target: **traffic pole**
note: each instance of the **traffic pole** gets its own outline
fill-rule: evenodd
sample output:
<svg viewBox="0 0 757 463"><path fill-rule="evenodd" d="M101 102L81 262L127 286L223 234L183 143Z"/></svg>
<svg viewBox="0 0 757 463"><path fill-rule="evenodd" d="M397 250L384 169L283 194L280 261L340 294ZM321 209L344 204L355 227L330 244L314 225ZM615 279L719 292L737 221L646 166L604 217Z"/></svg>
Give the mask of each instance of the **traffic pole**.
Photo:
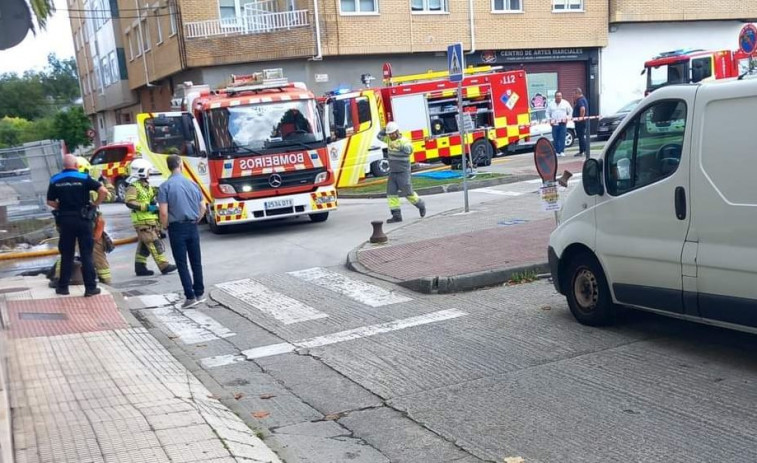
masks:
<svg viewBox="0 0 757 463"><path fill-rule="evenodd" d="M585 159L587 160L591 158L591 125L592 119L590 118L586 121L586 130L584 135L585 139L586 146ZM587 99L586 117L590 117L590 104L588 102L588 97Z"/></svg>
<svg viewBox="0 0 757 463"><path fill-rule="evenodd" d="M466 132L463 109L463 91L462 80L458 84L458 127L461 138L462 150L462 160L463 182L464 204L464 212L469 212L468 184L467 183L467 162L468 150Z"/></svg>

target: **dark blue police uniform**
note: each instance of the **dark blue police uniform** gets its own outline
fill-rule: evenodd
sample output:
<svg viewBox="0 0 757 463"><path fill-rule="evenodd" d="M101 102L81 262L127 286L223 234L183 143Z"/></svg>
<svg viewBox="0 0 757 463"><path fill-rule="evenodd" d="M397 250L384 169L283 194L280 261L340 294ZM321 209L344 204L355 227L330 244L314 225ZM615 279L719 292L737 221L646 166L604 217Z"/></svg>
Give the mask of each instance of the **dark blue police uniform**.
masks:
<svg viewBox="0 0 757 463"><path fill-rule="evenodd" d="M58 248L61 256L61 268L57 294L68 294L68 287L72 271L76 243L78 243L82 266L82 273L85 285L85 296L93 295L99 292L96 286L96 276L93 259L93 250L94 242L93 237L94 217L88 214L90 199L90 192L100 190L101 184L85 173L81 173L74 169L66 169L51 178L47 194L47 201L57 201L59 205L58 209L54 212L60 235Z"/></svg>

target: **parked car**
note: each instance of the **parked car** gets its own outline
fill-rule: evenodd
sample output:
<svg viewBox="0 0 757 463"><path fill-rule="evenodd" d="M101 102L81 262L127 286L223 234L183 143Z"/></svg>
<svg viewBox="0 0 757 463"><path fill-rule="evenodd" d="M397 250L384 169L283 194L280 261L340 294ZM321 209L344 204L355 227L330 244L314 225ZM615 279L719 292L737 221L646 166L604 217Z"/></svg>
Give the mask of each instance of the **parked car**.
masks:
<svg viewBox="0 0 757 463"><path fill-rule="evenodd" d="M507 150L508 153L528 150L533 148L539 138L545 137L552 141L552 127L550 123L545 117L545 110L540 110L531 112L531 119L530 136L526 138L520 139L517 143L508 145ZM566 148L572 147L576 140L575 133L575 126L573 121L568 121L567 125L565 145Z"/></svg>
<svg viewBox="0 0 757 463"><path fill-rule="evenodd" d="M757 80L735 80L671 86L656 90L627 115L614 132L599 158L584 161L581 188L575 188L568 195L559 214L559 226L549 237L548 260L556 290L565 295L571 312L579 322L588 325L605 325L613 322L618 304L678 318L757 333L757 233L756 196L754 186L753 112L757 101Z"/></svg>
<svg viewBox="0 0 757 463"><path fill-rule="evenodd" d="M90 162L92 166L91 174L93 178L104 178L114 185L116 192L116 201L123 202L125 197L125 193L128 186L126 180L129 175L129 167L131 162L137 155L135 145L131 143L119 143L101 147L96 150L90 158Z"/></svg>
<svg viewBox="0 0 757 463"><path fill-rule="evenodd" d="M605 140L609 139L613 132L620 124L630 112L634 110L642 99L636 99L626 104L613 115L603 117L599 119L598 123L596 136L597 140Z"/></svg>

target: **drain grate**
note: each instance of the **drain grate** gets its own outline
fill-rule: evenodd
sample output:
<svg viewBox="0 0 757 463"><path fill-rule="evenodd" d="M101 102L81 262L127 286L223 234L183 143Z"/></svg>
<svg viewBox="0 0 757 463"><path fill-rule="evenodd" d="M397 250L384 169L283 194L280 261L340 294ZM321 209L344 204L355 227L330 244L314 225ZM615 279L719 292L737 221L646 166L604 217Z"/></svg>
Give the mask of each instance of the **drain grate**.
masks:
<svg viewBox="0 0 757 463"><path fill-rule="evenodd" d="M0 289L0 294L4 294L11 293L26 291L28 288L22 287L12 287L10 288L6 288Z"/></svg>
<svg viewBox="0 0 757 463"><path fill-rule="evenodd" d="M111 286L117 289L137 288L140 287L154 284L159 281L155 279L138 279L136 280L131 280L119 283L112 284Z"/></svg>
<svg viewBox="0 0 757 463"><path fill-rule="evenodd" d="M64 313L49 313L27 312L19 312L18 316L20 320L48 321L63 321L68 320L68 316Z"/></svg>

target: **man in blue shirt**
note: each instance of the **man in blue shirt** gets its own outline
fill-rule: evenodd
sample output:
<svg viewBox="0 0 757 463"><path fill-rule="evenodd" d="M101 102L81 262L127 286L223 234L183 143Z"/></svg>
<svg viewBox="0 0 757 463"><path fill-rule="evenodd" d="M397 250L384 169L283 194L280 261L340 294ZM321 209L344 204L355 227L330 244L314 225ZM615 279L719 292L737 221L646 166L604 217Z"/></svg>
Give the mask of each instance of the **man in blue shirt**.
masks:
<svg viewBox="0 0 757 463"><path fill-rule="evenodd" d="M182 173L182 160L180 156L172 155L167 158L167 166L172 175L159 187L158 198L160 220L164 228L167 228L172 251L186 298L181 308L190 308L205 301L199 235L197 224L204 216L206 209L199 186L185 177ZM186 261L189 257L189 267Z"/></svg>
<svg viewBox="0 0 757 463"><path fill-rule="evenodd" d="M588 117L588 99L584 96L581 88L576 88L575 93L575 103L573 107L573 119ZM579 119L575 121L575 130L579 143L579 152L573 157L578 157L585 156L587 149L586 145L587 141L586 137L587 121L585 120Z"/></svg>

